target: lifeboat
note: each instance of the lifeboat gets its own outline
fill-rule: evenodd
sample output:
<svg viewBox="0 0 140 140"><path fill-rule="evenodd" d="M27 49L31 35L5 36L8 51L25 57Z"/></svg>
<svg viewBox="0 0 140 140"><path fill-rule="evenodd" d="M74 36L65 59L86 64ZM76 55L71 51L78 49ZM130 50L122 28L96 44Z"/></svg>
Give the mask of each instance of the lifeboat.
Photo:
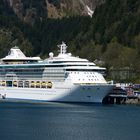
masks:
<svg viewBox="0 0 140 140"><path fill-rule="evenodd" d="M31 81L31 87L35 87L35 81Z"/></svg>
<svg viewBox="0 0 140 140"><path fill-rule="evenodd" d="M44 81L42 81L41 84L41 88L46 88L46 84L48 84Z"/></svg>
<svg viewBox="0 0 140 140"><path fill-rule="evenodd" d="M13 86L17 87L15 86L17 86L17 81L13 81Z"/></svg>
<svg viewBox="0 0 140 140"><path fill-rule="evenodd" d="M52 88L52 82L50 81L48 82L47 83L47 88Z"/></svg>
<svg viewBox="0 0 140 140"><path fill-rule="evenodd" d="M6 81L2 81L2 86L6 86Z"/></svg>
<svg viewBox="0 0 140 140"><path fill-rule="evenodd" d="M36 88L40 88L40 81L37 81L36 84Z"/></svg>

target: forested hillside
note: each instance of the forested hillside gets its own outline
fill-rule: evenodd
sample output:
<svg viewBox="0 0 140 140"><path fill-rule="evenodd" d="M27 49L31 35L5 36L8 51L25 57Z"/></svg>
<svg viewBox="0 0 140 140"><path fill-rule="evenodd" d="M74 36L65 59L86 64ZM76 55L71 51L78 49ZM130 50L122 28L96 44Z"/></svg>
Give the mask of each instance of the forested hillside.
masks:
<svg viewBox="0 0 140 140"><path fill-rule="evenodd" d="M135 81L140 79L140 40L140 1L136 0L107 0L102 4L97 6L92 17L79 15L60 18L48 18L44 15L48 13L40 10L41 18L34 18L33 22L23 22L8 4L6 0L2 0L0 3L0 57L3 57L12 46L17 45L28 55L39 55L43 58L48 57L48 52L53 51L57 54L57 49L56 45L64 41L68 44L70 50L73 54L81 57L85 57L93 61L96 59L96 62L103 66L107 67L109 72L115 69L121 69L126 68L131 70L134 74L133 78L129 76L127 80L131 80ZM118 80L120 78L114 77ZM41 5L38 6L41 7Z"/></svg>
<svg viewBox="0 0 140 140"><path fill-rule="evenodd" d="M131 70L135 76L131 76L135 79L139 79L140 69L140 15L140 1L134 0L106 0L106 3L96 8L96 10L92 19L92 24L91 22L90 28L84 35L78 36L75 40L78 42L75 44L79 44L80 42L85 43L85 45L81 47L81 51L78 51L79 55L83 55L84 57L88 57L92 59L93 60L96 58L100 59L104 61L105 61L105 66L108 67L108 70L126 68ZM80 41L78 41L78 38L79 38Z"/></svg>

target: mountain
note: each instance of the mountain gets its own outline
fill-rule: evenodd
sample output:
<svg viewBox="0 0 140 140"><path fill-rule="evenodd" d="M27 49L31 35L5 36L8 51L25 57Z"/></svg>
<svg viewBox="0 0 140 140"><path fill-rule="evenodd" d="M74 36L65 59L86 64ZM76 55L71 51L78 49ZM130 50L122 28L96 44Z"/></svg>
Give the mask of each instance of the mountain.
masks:
<svg viewBox="0 0 140 140"><path fill-rule="evenodd" d="M92 16L93 13L96 7L104 2L104 0L46 0L48 7L47 5L48 15L50 18L53 17L55 18L58 17L60 18L66 16L83 15L88 15Z"/></svg>
<svg viewBox="0 0 140 140"><path fill-rule="evenodd" d="M118 69L119 70L125 68L129 69L128 73L123 74L129 82L132 80L140 80L140 22L140 1L136 0L68 0L1 0L0 3L0 58L7 54L8 51L11 46L18 45L24 52L27 56L34 55L39 55L44 58L45 58L50 51L54 51L56 55L57 53L56 43L57 44L61 43L61 41L65 41L69 47L68 49L73 53L78 56L87 58L92 61L96 60L97 63L102 62L105 62L100 65L102 65L108 68L110 76L111 77L110 71L114 69ZM120 78L118 74L114 79Z"/></svg>
<svg viewBox="0 0 140 140"><path fill-rule="evenodd" d="M4 0L7 5L8 6L13 9L14 13L16 14L18 18L25 22L33 24L34 23L36 19L38 19L42 20L42 18L59 18L72 16L81 15L88 15L92 16L93 13L96 7L97 6L104 2L104 0L35 0Z"/></svg>

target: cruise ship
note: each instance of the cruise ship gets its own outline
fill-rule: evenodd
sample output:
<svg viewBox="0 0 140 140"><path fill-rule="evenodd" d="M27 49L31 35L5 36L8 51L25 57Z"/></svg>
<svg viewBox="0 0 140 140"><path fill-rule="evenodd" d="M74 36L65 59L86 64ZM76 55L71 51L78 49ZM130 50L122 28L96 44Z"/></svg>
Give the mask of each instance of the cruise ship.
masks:
<svg viewBox="0 0 140 140"><path fill-rule="evenodd" d="M94 63L82 58L72 56L72 54L67 52L67 46L63 41L62 44L57 46L60 48L58 56L54 56L52 52L49 53L49 58L42 60L38 57L26 57L22 51L16 46L11 49L7 56L1 59L0 68L0 99L3 100L5 99L10 100L21 100L25 101L44 102L77 102L98 103L102 103L103 98L112 90L113 86L106 81L103 76L106 69L95 65Z"/></svg>

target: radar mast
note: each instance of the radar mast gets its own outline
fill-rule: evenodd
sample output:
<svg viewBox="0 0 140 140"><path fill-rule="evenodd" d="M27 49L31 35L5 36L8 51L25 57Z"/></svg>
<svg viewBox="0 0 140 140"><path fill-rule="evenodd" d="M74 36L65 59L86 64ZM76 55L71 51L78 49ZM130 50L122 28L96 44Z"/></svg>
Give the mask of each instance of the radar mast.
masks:
<svg viewBox="0 0 140 140"><path fill-rule="evenodd" d="M65 54L67 50L67 46L68 47L65 43L65 42L62 41L62 44L58 45L57 45L60 49L60 54Z"/></svg>

